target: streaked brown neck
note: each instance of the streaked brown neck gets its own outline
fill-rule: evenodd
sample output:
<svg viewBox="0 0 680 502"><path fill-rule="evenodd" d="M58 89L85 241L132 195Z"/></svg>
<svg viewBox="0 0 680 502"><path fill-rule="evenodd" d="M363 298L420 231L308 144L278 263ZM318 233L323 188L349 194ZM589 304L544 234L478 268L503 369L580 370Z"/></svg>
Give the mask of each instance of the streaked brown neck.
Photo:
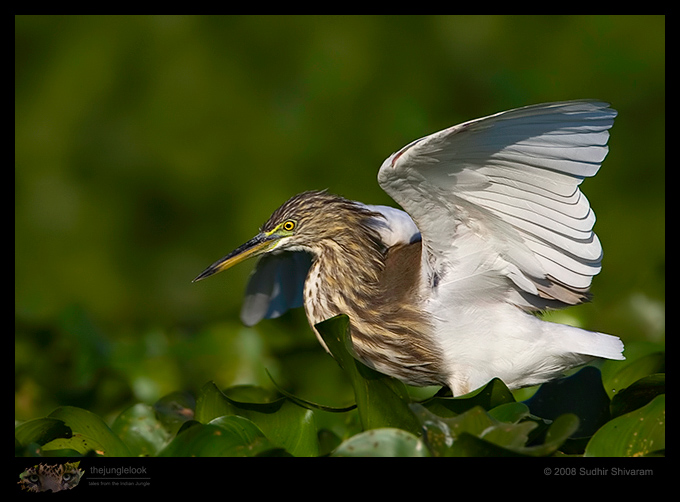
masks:
<svg viewBox="0 0 680 502"><path fill-rule="evenodd" d="M347 314L350 319L350 328L355 355L367 365L381 372L418 385L446 385L436 377L443 374L439 349L431 335L431 327L419 307L420 269L420 242L399 246L384 250L375 232L366 225L359 224L346 227L332 238L319 240L313 252L316 256L305 283L305 310L311 326L339 314Z"/></svg>

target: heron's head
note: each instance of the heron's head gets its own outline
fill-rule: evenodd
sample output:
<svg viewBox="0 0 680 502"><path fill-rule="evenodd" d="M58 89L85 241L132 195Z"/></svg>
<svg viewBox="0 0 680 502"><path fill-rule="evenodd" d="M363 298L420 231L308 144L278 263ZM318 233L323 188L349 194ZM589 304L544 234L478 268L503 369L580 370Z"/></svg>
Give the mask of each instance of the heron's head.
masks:
<svg viewBox="0 0 680 502"><path fill-rule="evenodd" d="M356 247L355 229L361 228L373 238L374 231L365 223L367 219L377 215L362 205L323 191L309 191L294 196L277 209L270 217L256 236L204 270L194 281L198 281L222 271L246 259L268 253L280 251L306 251L317 255L320 248L329 238L335 242L344 242L343 247L349 249Z"/></svg>

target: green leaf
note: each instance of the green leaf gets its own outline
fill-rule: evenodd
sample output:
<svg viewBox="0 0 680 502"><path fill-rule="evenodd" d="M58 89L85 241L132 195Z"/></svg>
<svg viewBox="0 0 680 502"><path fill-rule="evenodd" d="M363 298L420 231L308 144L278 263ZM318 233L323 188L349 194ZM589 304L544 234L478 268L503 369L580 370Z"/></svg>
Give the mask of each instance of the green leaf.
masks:
<svg viewBox="0 0 680 502"><path fill-rule="evenodd" d="M416 436L400 429L390 428L382 428L365 431L351 437L335 449L331 456L338 457L426 457L430 455L424 443Z"/></svg>
<svg viewBox="0 0 680 502"><path fill-rule="evenodd" d="M463 396L455 397L444 397L436 396L422 403L427 409L440 416L445 417L451 417L465 412L475 407L479 406L486 410L490 410L500 405L515 402L514 397L503 381L495 377L484 386L474 391Z"/></svg>
<svg viewBox="0 0 680 502"><path fill-rule="evenodd" d="M567 413L557 417L551 424L546 433L543 444L529 447L522 449L523 453L533 456L548 456L553 454L568 441L571 436L579 429L580 422L579 417L571 413Z"/></svg>
<svg viewBox="0 0 680 502"><path fill-rule="evenodd" d="M349 330L349 320L347 316L341 315L320 323L315 326L332 355L348 376L354 391L358 411L363 430L382 428L398 428L416 434L420 432L419 424L409 407L409 397L405 386L402 382L382 374L366 366L356 359L347 348L351 346Z"/></svg>
<svg viewBox="0 0 680 502"><path fill-rule="evenodd" d="M301 407L284 397L275 397L268 391L259 387L249 386L233 387L222 392L211 381L200 390L196 406L196 419L204 424L218 417L235 415L249 419L260 428L265 435L276 445L284 449L294 456L318 456L318 447L317 431L313 411Z"/></svg>
<svg viewBox="0 0 680 502"><path fill-rule="evenodd" d="M642 378L614 395L611 405L612 416L619 416L628 413L645 405L657 396L665 393L665 374L654 374Z"/></svg>
<svg viewBox="0 0 680 502"><path fill-rule="evenodd" d="M154 407L145 404L139 403L122 412L115 420L111 428L114 433L117 434L129 449L132 455L139 456L153 456L165 446L171 438L170 432L164 427L162 422L157 417Z"/></svg>
<svg viewBox="0 0 680 502"><path fill-rule="evenodd" d="M610 402L609 398L603 387L600 371L596 368L587 366L571 376L543 384L531 398L525 402L533 415L550 420L554 420L565 413L574 413L579 419L580 425L578 430L574 432L574 437L589 437L610 418L609 406Z"/></svg>
<svg viewBox="0 0 680 502"><path fill-rule="evenodd" d="M356 408L356 404L354 404L344 407L329 406L312 402L296 396L288 392L277 384L269 372L265 370L270 379L278 392L290 400L303 407L314 410L318 410L333 413L343 413L354 410Z"/></svg>
<svg viewBox="0 0 680 502"><path fill-rule="evenodd" d="M477 406L461 414L451 417L443 417L436 415L420 404L413 404L411 407L419 419L424 431L423 439L434 456L465 456L465 452L458 449L461 445L455 445L464 433L476 438L495 423L482 407Z"/></svg>
<svg viewBox="0 0 680 502"><path fill-rule="evenodd" d="M501 447L495 444L468 433L462 433L447 451L447 456L454 457L520 457L524 455L513 450Z"/></svg>
<svg viewBox="0 0 680 502"><path fill-rule="evenodd" d="M29 421L21 424L15 428L15 441L21 447L25 447L31 443L35 443L40 446L59 438L67 439L72 437L72 431L63 421L55 418L42 418Z"/></svg>
<svg viewBox="0 0 680 502"><path fill-rule="evenodd" d="M498 422L479 435L480 439L514 451L521 451L527 443L529 439L529 434L537 427L536 423L529 421L518 423L512 423Z"/></svg>
<svg viewBox="0 0 680 502"><path fill-rule="evenodd" d="M517 423L521 420L530 416L530 411L527 405L523 403L512 402L503 404L489 410L489 415L499 422Z"/></svg>
<svg viewBox="0 0 680 502"><path fill-rule="evenodd" d="M63 421L73 432L72 437L56 439L44 445L43 450L62 450L67 449L74 450L82 454L93 452L98 455L115 457L124 456L131 456L131 452L121 440L100 417L84 409L67 406L58 408L47 417Z"/></svg>
<svg viewBox="0 0 680 502"><path fill-rule="evenodd" d="M655 352L639 358L623 366L608 382L607 388L612 396L644 377L654 374L665 372L665 352Z"/></svg>
<svg viewBox="0 0 680 502"><path fill-rule="evenodd" d="M585 450L585 456L592 457L632 457L649 455L665 449L665 394L656 397L648 404L641 408L611 420L595 433L588 443Z"/></svg>
<svg viewBox="0 0 680 502"><path fill-rule="evenodd" d="M224 417L219 417L210 422L211 425L217 425L223 429L230 435L238 440L235 451L239 456L277 456L288 455L285 450L274 445L254 423L245 418L237 416L226 416Z"/></svg>
<svg viewBox="0 0 680 502"><path fill-rule="evenodd" d="M273 454L280 451L262 432L253 422L242 417L234 416L219 417L207 424L196 423L182 430L158 455L162 457L212 457L223 456L227 457L240 456L254 456L266 454Z"/></svg>
<svg viewBox="0 0 680 502"><path fill-rule="evenodd" d="M222 391L212 382L205 384L199 393L196 404L195 419L202 423L207 423L214 418L225 415L235 415L247 411L251 411L263 413L276 413L282 406L287 398L277 396L263 388L255 386L236 386Z"/></svg>
<svg viewBox="0 0 680 502"><path fill-rule="evenodd" d="M194 410L196 405L194 397L187 392L172 392L158 400L153 406L157 417L164 427L172 434L176 434L183 423L194 418Z"/></svg>
<svg viewBox="0 0 680 502"><path fill-rule="evenodd" d="M482 437L478 437L466 432L461 433L452 446L449 452L449 456L486 457L543 457L553 455L578 427L578 419L575 415L565 414L553 422L546 437L546 441L540 445L528 447L521 443L526 441L531 430L530 424L535 425L528 421L503 430L503 426L498 426Z"/></svg>
<svg viewBox="0 0 680 502"><path fill-rule="evenodd" d="M569 414L558 417L549 428L543 444L529 447L530 435L540 423L532 419L526 420L529 416L526 406L519 403L509 403L487 413L481 406L477 406L459 415L452 417L439 417L420 404L412 405L425 430L424 440L434 456L546 456L554 453L578 427L578 417ZM511 422L499 420L495 417L504 417Z"/></svg>

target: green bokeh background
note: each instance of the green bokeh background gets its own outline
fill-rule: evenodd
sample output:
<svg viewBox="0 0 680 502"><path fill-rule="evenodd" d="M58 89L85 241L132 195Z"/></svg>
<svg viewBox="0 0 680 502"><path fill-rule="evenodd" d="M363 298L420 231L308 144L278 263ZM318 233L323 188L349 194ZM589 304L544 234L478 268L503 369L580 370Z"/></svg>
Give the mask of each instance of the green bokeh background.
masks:
<svg viewBox="0 0 680 502"><path fill-rule="evenodd" d="M477 16L220 17L186 16L93 17L19 16L15 18L15 414L18 420L44 415L59 404L72 404L110 415L135 401L152 402L170 391L196 389L210 379L223 387L243 382L271 386L265 368L286 388L332 405L352 397L334 362L319 348L300 310L248 330L237 319L251 263L194 285L190 281L209 264L249 238L277 206L298 191L323 188L366 203L393 204L375 182L382 159L414 139L466 120L526 104L580 98L608 100L620 113L612 131L609 156L599 174L582 186L598 216L596 229L605 249L603 270L593 283L594 302L553 317L621 336L626 343L663 341L665 327L665 17Z"/></svg>

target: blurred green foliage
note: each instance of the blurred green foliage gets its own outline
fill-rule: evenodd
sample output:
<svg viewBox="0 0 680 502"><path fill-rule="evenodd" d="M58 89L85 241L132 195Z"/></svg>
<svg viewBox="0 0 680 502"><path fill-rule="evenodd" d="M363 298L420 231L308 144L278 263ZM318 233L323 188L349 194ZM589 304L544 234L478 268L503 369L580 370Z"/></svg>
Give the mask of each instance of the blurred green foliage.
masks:
<svg viewBox="0 0 680 502"><path fill-rule="evenodd" d="M596 228L605 248L604 269L594 282L595 301L556 317L633 341L662 342L665 329L665 18L661 16L466 16L230 17L176 16L19 16L15 18L15 419L22 420L46 415L58 405L80 406L110 419L135 402L153 403L172 391L197 390L212 379L221 388L242 384L272 386L265 370L279 383L308 399L343 406L353 395L338 366L321 350L299 311L248 330L238 323L238 311L250 266L246 264L208 281L192 285L191 280L209 264L249 238L277 206L298 191L323 188L363 202L392 204L374 180L383 158L414 139L464 120L531 103L579 98L608 100L619 111L610 142L610 153L598 176L582 185L598 216Z"/></svg>

